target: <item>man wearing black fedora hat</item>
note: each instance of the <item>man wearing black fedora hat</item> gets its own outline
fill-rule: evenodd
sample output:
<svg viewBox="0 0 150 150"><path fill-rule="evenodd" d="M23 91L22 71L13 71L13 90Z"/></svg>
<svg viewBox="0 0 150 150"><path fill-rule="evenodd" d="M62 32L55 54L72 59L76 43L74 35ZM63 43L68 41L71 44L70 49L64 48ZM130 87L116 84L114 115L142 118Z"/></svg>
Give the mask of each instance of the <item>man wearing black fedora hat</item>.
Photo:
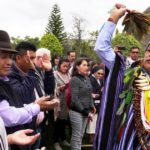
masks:
<svg viewBox="0 0 150 150"><path fill-rule="evenodd" d="M33 117L37 115L40 111L41 110L49 110L53 108L59 104L59 101L56 99L51 100L53 101L49 101L50 97L48 96L44 96L38 99L33 103L23 106L23 105L16 92L14 92L9 82L9 78L6 76L8 75L11 68L12 62L12 57L15 52L16 54L16 51L11 48L11 45L9 36L7 33L7 32L0 30L0 116L3 120L6 128L7 133L13 133L13 132L24 128L25 127L24 124L31 122ZM21 147L12 145L12 150L15 150L26 149Z"/></svg>

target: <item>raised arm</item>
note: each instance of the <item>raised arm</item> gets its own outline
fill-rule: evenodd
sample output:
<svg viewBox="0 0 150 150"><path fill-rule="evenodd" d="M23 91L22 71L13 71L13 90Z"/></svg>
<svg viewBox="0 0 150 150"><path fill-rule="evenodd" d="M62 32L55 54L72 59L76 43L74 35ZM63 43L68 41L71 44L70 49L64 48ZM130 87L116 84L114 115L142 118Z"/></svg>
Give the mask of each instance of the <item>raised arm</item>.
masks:
<svg viewBox="0 0 150 150"><path fill-rule="evenodd" d="M97 54L103 62L107 67L108 69L111 68L111 67L114 63L115 57L116 55L111 46L111 42L114 30L115 30L116 26L117 23L120 18L125 14L126 8L124 5L121 5L120 8L121 9L115 8L114 9L111 13L110 17L109 17L108 21L105 22L101 29L99 33L98 38L95 45L95 49L94 49Z"/></svg>

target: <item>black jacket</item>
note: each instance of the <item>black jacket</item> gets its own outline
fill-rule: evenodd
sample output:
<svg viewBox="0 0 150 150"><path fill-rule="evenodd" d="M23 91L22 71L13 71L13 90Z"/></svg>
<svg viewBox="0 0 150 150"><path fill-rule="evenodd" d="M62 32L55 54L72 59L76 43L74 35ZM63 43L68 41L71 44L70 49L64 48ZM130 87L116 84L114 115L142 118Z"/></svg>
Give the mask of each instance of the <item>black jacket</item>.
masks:
<svg viewBox="0 0 150 150"><path fill-rule="evenodd" d="M92 99L94 99L94 104L96 109L96 113L99 112L100 102L99 103L95 100L101 100L102 89L103 85L103 80L98 80L100 81L100 85L98 82L95 77L94 78L91 74L90 77L89 76L91 82L92 88L92 92L93 94L97 94L100 96L98 96Z"/></svg>

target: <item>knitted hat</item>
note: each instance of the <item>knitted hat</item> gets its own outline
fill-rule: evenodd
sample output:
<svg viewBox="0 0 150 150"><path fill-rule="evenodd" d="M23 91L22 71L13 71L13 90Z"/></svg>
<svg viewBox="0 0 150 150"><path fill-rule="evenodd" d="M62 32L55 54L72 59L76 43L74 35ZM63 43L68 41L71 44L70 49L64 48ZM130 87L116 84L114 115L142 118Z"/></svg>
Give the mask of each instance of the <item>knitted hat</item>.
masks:
<svg viewBox="0 0 150 150"><path fill-rule="evenodd" d="M97 72L99 70L103 68L100 68L102 67L96 66L93 68L91 73L93 74Z"/></svg>
<svg viewBox="0 0 150 150"><path fill-rule="evenodd" d="M5 31L0 30L0 51L6 51L14 53L18 52L16 50L12 49L9 36L7 32Z"/></svg>

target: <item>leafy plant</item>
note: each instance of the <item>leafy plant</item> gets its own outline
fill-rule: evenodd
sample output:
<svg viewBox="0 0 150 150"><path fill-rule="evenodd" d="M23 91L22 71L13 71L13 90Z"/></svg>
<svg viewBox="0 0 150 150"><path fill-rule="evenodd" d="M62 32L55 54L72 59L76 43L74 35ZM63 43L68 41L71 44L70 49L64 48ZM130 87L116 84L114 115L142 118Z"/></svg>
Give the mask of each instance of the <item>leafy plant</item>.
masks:
<svg viewBox="0 0 150 150"><path fill-rule="evenodd" d="M40 41L40 47L42 47L47 48L51 51L52 55L57 54L62 55L63 51L63 48L61 44L54 34L50 33L47 33L43 35Z"/></svg>

